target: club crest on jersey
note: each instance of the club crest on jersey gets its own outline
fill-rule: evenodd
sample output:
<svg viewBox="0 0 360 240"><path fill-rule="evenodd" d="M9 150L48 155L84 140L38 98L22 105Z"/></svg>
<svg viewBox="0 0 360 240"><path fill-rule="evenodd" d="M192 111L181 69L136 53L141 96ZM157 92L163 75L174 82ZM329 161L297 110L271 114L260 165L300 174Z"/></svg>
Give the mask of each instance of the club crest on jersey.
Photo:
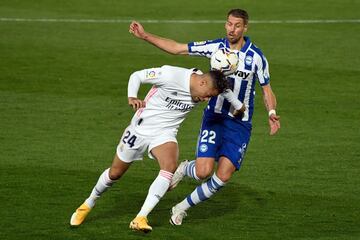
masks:
<svg viewBox="0 0 360 240"><path fill-rule="evenodd" d="M119 147L121 153L122 151L123 153L124 148L123 144L121 143Z"/></svg>
<svg viewBox="0 0 360 240"><path fill-rule="evenodd" d="M253 61L253 57L248 55L248 56L245 57L245 64L249 66L251 66Z"/></svg>
<svg viewBox="0 0 360 240"><path fill-rule="evenodd" d="M206 144L201 144L199 148L200 152L204 152L202 153L207 152L208 148Z"/></svg>

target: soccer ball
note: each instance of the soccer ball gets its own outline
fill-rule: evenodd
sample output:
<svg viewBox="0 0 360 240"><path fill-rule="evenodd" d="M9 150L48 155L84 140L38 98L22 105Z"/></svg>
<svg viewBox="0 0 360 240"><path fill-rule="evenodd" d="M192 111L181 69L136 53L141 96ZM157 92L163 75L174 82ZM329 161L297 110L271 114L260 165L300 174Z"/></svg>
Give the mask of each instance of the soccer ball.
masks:
<svg viewBox="0 0 360 240"><path fill-rule="evenodd" d="M221 71L224 75L228 75L234 73L236 70L238 66L238 61L239 61L238 57L236 53L232 52L228 49L218 49L211 57L210 63L211 67L211 70L217 70Z"/></svg>

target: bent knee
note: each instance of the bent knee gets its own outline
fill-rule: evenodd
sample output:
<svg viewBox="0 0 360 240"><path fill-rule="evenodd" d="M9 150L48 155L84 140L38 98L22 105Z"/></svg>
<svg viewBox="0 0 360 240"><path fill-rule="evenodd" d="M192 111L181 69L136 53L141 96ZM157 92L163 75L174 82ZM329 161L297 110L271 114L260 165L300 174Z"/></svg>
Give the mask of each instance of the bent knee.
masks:
<svg viewBox="0 0 360 240"><path fill-rule="evenodd" d="M112 171L110 170L109 174L109 178L112 180L118 180L121 176L118 172L114 171Z"/></svg>
<svg viewBox="0 0 360 240"><path fill-rule="evenodd" d="M118 180L122 175L122 171L120 169L116 168L112 168L114 167L110 168L109 173L109 178L112 180Z"/></svg>
<svg viewBox="0 0 360 240"><path fill-rule="evenodd" d="M196 176L201 180L207 179L211 174L213 169L211 168L202 167L198 169L197 167L196 172Z"/></svg>
<svg viewBox="0 0 360 240"><path fill-rule="evenodd" d="M169 172L174 173L176 170L178 166L177 165L176 161L168 165L167 170Z"/></svg>
<svg viewBox="0 0 360 240"><path fill-rule="evenodd" d="M223 182L225 183L229 181L232 175L233 174L227 173L225 173L217 171L216 174L219 179Z"/></svg>
<svg viewBox="0 0 360 240"><path fill-rule="evenodd" d="M164 163L160 164L160 170L162 170L168 172L173 173L175 172L177 168L177 164L176 161L170 161L165 164Z"/></svg>

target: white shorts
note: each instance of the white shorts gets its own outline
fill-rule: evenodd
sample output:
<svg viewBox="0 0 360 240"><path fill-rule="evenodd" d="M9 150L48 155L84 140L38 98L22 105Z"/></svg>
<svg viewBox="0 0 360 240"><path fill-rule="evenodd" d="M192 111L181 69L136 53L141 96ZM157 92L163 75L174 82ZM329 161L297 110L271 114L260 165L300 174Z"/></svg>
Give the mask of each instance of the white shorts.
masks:
<svg viewBox="0 0 360 240"><path fill-rule="evenodd" d="M135 128L130 125L125 130L121 138L116 150L117 156L123 161L129 163L135 160L142 160L144 153L148 148L148 156L153 159L154 158L151 153L152 149L162 144L169 142L173 142L177 143L176 136L177 132L172 130L164 131L155 136L154 135L148 136L137 133Z"/></svg>

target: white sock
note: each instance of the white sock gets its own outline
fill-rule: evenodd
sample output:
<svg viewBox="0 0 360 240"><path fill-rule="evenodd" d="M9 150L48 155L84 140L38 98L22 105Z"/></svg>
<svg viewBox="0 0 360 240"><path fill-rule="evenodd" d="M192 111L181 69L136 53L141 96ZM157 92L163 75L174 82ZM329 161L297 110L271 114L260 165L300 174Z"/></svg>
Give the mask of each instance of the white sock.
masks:
<svg viewBox="0 0 360 240"><path fill-rule="evenodd" d="M85 201L87 205L91 208L93 208L97 199L101 196L102 193L106 191L109 187L111 187L116 180L115 181L110 179L109 174L110 168L108 168L101 174L97 182L90 195Z"/></svg>
<svg viewBox="0 0 360 240"><path fill-rule="evenodd" d="M138 216L143 216L147 217L147 216L157 204L163 196L164 196L168 189L173 175L173 173L162 170L160 170L159 174L156 178L151 185L149 189L148 194L142 207L140 211L137 215Z"/></svg>
<svg viewBox="0 0 360 240"><path fill-rule="evenodd" d="M176 207L185 210L189 209L190 207L195 205L201 202L205 201L211 197L223 187L226 183L221 181L217 176L215 172L212 177L208 179L208 180L197 187L196 188L191 194L186 197L183 201L176 205Z"/></svg>

